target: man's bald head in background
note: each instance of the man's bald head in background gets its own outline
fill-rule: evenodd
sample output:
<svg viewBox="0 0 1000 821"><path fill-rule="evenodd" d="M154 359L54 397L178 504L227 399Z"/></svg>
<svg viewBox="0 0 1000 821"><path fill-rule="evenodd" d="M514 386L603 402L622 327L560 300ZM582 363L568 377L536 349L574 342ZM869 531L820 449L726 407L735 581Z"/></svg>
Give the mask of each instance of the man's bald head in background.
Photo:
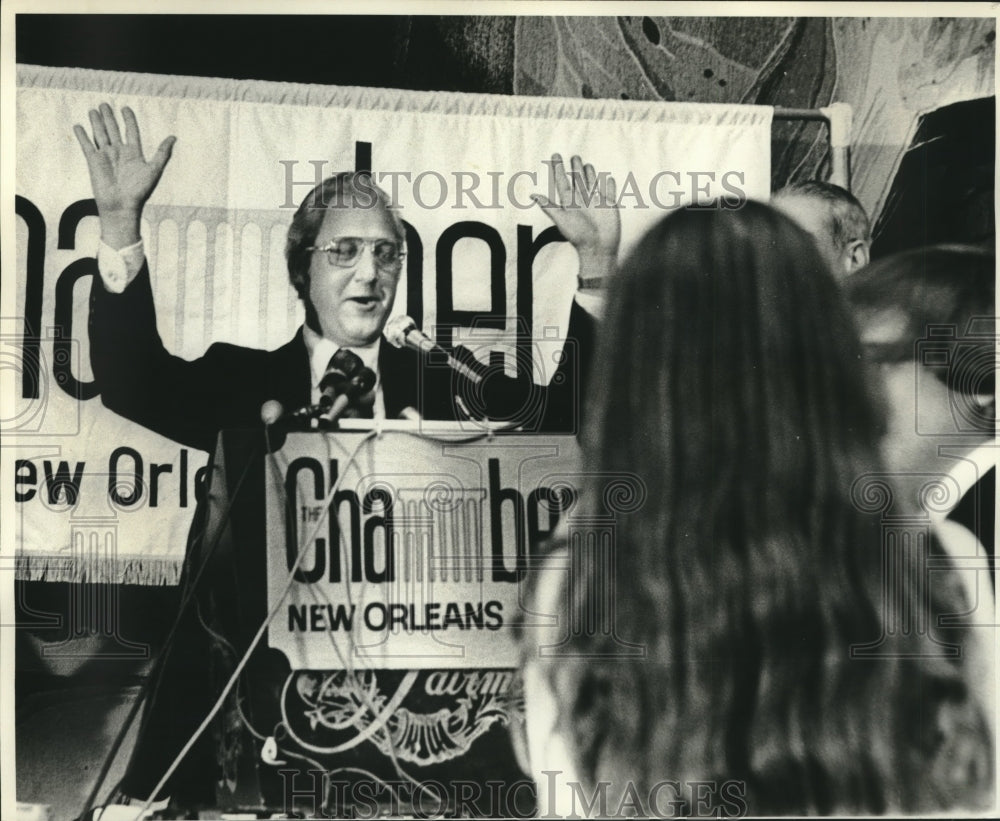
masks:
<svg viewBox="0 0 1000 821"><path fill-rule="evenodd" d="M813 236L836 277L840 279L869 263L871 239L871 231L868 216L858 200L847 190L832 183L817 181L807 181L789 185L774 194L771 204L791 218Z"/></svg>

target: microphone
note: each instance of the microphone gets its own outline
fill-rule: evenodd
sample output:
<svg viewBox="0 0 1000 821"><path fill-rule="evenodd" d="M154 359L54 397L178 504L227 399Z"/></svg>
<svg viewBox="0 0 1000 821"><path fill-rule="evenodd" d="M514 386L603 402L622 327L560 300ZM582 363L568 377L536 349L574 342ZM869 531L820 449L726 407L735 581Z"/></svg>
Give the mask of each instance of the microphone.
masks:
<svg viewBox="0 0 1000 821"><path fill-rule="evenodd" d="M319 399L319 406L322 411L326 411L334 404L335 400L345 389L347 382L353 377L364 367L361 359L350 350L340 348L331 358L319 384L321 392Z"/></svg>
<svg viewBox="0 0 1000 821"><path fill-rule="evenodd" d="M413 319L408 316L403 315L395 317L386 324L384 333L388 341L396 348L408 347L424 355L435 354L446 358L448 365L467 379L477 385L482 381L482 376L474 371L468 366L458 360L420 330Z"/></svg>
<svg viewBox="0 0 1000 821"><path fill-rule="evenodd" d="M276 400L271 399L266 401L262 404L260 414L262 422L267 426L271 426L280 420L284 415L284 406Z"/></svg>
<svg viewBox="0 0 1000 821"><path fill-rule="evenodd" d="M376 376L373 370L363 366L356 374L348 380L343 390L333 401L321 418L331 423L335 420L358 398L371 391L376 381Z"/></svg>
<svg viewBox="0 0 1000 821"><path fill-rule="evenodd" d="M264 402L261 407L260 417L266 428L281 424L285 425L308 420L321 414L325 410L320 404L304 406L296 410L286 412L284 406L279 401L271 399Z"/></svg>
<svg viewBox="0 0 1000 821"><path fill-rule="evenodd" d="M335 403L350 387L350 381L364 368L362 360L354 353L346 349L340 349L331 358L319 384L321 392L317 405L307 405L294 411L286 412L284 406L276 400L268 400L262 404L260 414L262 422L269 427L280 422L291 422L308 419L327 413ZM331 417L335 419L342 409ZM348 399L343 407L347 407ZM374 373L371 381L374 383Z"/></svg>

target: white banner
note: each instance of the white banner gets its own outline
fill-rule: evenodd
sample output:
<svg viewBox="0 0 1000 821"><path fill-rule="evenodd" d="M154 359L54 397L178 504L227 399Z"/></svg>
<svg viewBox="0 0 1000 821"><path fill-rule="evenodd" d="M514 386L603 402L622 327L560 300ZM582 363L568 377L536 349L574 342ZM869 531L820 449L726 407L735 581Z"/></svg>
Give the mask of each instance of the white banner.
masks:
<svg viewBox="0 0 1000 821"><path fill-rule="evenodd" d="M579 497L579 450L574 436L524 435L449 444L406 432L386 431L350 459L351 436L292 434L274 457L275 469L266 471L268 608L281 604L268 630L268 645L284 653L292 669L357 669L516 668L519 658L513 626L525 620L525 585L533 558L531 551L551 535L558 519L571 512Z"/></svg>
<svg viewBox="0 0 1000 821"><path fill-rule="evenodd" d="M467 95L143 75L20 66L17 102L17 269L2 285L16 290L17 316L4 318L0 335L3 363L3 467L16 477L13 505L20 541L18 569L22 578L117 580L145 583L176 581L205 454L178 446L104 409L91 374L86 330L89 292L99 231L84 159L71 129L102 101L136 111L147 155L170 133L179 137L170 163L146 209L143 233L151 266L160 334L171 353L196 358L215 340L271 349L289 340L302 320L302 309L288 280L283 256L285 233L295 207L320 177L364 165L392 196L413 233L394 312L408 314L443 342L470 341L505 351L512 368L516 346L532 345L538 382L550 378L576 284L576 256L566 244L541 236L552 224L528 196L549 193L548 162L553 154L578 155L617 179L623 210L623 253L669 208L703 198L768 198L771 109L762 107ZM475 316L503 327L471 332Z"/></svg>

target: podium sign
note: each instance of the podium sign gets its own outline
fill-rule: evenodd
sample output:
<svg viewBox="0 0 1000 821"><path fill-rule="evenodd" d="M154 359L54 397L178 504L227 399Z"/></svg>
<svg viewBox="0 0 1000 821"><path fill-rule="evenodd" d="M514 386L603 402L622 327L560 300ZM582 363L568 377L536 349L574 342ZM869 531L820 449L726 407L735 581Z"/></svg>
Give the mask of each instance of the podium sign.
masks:
<svg viewBox="0 0 1000 821"><path fill-rule="evenodd" d="M512 668L519 662L512 628L521 615L530 549L550 535L560 517L578 497L579 449L573 436L507 435L467 442L431 439L392 429L362 440L362 433L290 434L265 473L267 540L266 560L268 607L281 603L268 631L268 645L284 654L293 670Z"/></svg>

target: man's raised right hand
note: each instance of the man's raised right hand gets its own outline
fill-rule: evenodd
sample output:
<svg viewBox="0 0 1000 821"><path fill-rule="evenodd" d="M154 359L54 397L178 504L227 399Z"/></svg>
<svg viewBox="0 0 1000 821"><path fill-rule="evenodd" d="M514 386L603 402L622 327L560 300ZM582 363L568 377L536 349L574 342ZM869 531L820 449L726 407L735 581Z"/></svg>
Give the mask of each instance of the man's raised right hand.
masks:
<svg viewBox="0 0 1000 821"><path fill-rule="evenodd" d="M104 242L114 248L121 248L138 242L142 209L155 188L171 155L176 138L172 136L165 138L148 163L143 156L139 128L134 114L130 108L124 107L122 111L126 139L122 140L114 112L109 104L102 103L99 110L91 110L89 114L93 132L93 143L82 126L74 124L74 132L80 144L87 162L95 200L101 222L101 237Z"/></svg>

